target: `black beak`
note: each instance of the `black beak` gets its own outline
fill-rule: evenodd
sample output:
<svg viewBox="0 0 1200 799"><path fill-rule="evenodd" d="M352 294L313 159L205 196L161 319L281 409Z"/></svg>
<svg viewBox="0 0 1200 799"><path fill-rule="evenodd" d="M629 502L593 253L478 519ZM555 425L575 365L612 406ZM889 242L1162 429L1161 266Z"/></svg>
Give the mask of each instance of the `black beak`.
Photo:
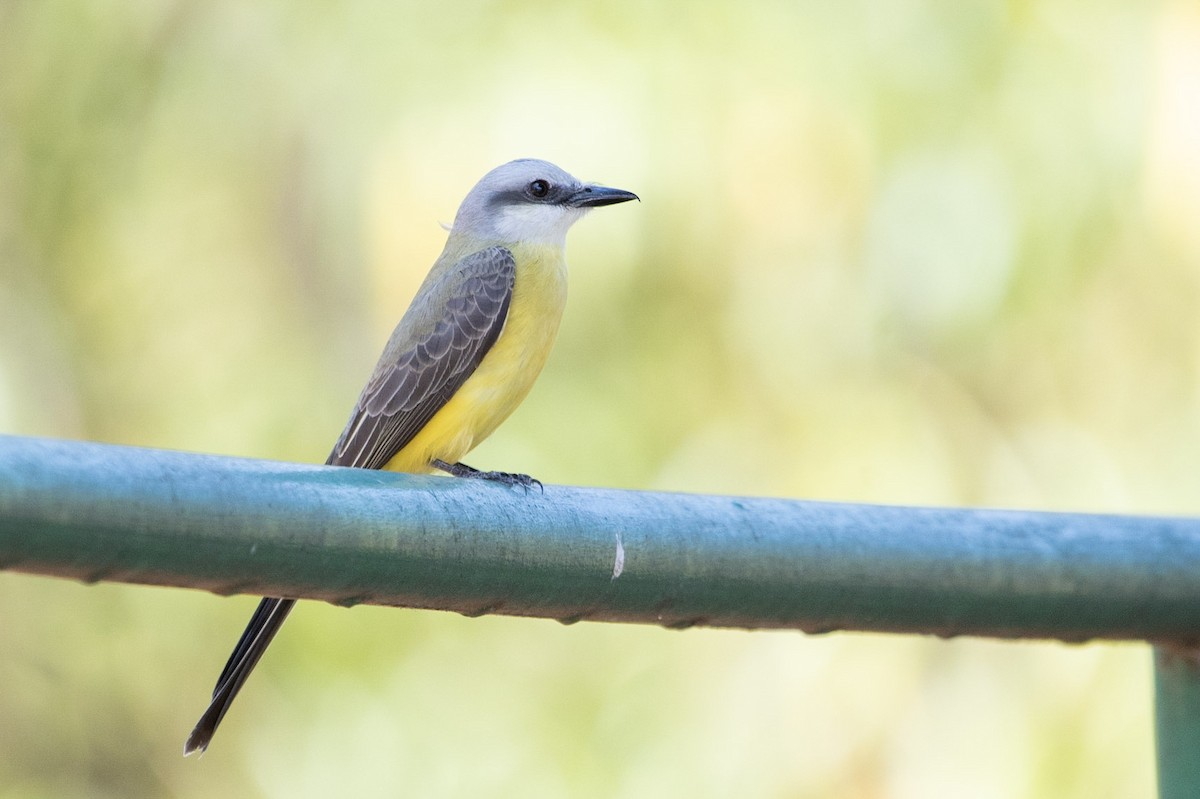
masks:
<svg viewBox="0 0 1200 799"><path fill-rule="evenodd" d="M565 204L571 207L582 208L590 208L620 203L632 200L641 200L636 194L628 191L591 184L584 186L566 198Z"/></svg>

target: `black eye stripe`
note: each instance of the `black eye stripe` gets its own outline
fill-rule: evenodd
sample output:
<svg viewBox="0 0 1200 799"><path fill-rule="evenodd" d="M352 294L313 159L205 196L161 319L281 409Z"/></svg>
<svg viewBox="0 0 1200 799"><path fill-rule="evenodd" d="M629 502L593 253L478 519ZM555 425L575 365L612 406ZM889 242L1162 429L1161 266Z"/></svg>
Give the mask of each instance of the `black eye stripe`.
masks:
<svg viewBox="0 0 1200 799"><path fill-rule="evenodd" d="M509 188L499 189L487 199L487 207L498 208L503 206L524 204L549 205L561 204L569 197L574 189L569 183L557 183L545 178L537 178L520 183L516 183ZM545 191L540 196L537 192L542 190L541 183L545 185Z"/></svg>

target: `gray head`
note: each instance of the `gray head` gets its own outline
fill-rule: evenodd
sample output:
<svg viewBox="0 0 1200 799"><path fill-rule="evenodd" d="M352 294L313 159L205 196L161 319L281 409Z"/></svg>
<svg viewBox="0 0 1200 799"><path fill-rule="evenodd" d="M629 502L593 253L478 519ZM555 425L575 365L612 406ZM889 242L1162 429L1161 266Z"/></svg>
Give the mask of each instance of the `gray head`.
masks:
<svg viewBox="0 0 1200 799"><path fill-rule="evenodd" d="M522 159L509 162L488 172L471 190L461 204L452 227L452 234L463 234L498 242L523 242L562 246L568 229L591 208L638 199L632 192L584 183L553 164L538 159Z"/></svg>

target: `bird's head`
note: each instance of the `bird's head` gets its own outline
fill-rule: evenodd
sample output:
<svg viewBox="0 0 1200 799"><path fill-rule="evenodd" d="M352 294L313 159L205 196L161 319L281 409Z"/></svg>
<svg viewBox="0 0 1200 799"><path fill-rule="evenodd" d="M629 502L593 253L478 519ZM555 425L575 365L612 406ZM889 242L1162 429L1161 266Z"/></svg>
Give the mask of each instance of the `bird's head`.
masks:
<svg viewBox="0 0 1200 799"><path fill-rule="evenodd" d="M591 208L639 199L633 192L584 183L550 162L534 159L522 159L507 163L490 171L470 191L460 206L451 233L504 243L524 243L563 246L568 228Z"/></svg>

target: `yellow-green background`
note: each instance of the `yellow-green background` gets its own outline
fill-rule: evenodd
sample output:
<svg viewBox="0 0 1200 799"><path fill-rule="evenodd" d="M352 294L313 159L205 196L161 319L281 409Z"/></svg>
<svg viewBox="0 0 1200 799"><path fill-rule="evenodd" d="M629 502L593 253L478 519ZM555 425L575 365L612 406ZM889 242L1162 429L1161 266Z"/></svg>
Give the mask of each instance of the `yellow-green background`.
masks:
<svg viewBox="0 0 1200 799"><path fill-rule="evenodd" d="M528 402L469 462L531 473L548 482L859 501L1200 514L1200 11L1193 2L563 3L345 3L0 1L0 431L302 461L322 461L394 322L437 252L459 200L484 171L515 156L547 157L581 177L638 191L644 202L597 211L571 234L572 295L555 355ZM0 574L0 797L246 796L799 797L1147 797L1153 790L1149 655L1144 646L951 642L878 635L669 631L304 604L288 624L202 760L180 758L182 743L255 600L175 590L78 584Z"/></svg>

